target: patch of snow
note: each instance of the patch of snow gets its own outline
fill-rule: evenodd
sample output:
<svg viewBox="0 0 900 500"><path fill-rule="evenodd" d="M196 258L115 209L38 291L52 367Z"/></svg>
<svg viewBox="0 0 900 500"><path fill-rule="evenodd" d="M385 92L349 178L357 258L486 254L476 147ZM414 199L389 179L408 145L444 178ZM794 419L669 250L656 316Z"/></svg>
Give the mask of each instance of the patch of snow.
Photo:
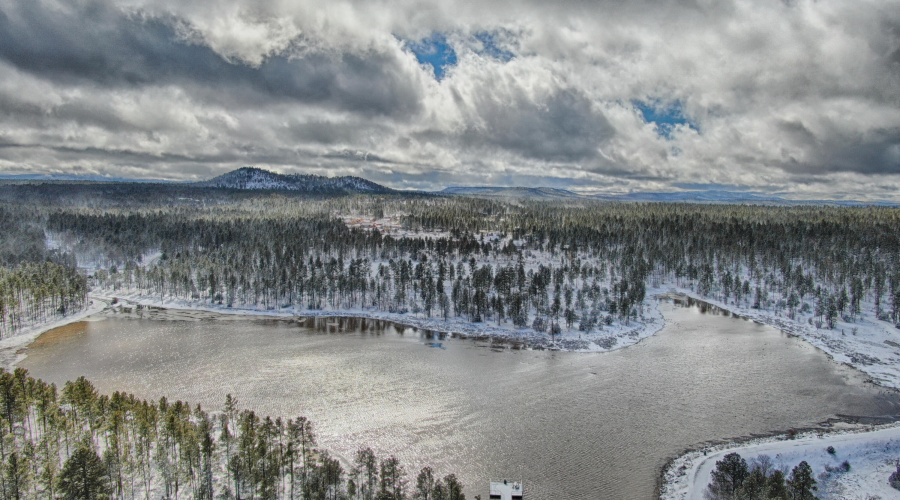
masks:
<svg viewBox="0 0 900 500"><path fill-rule="evenodd" d="M141 260L138 264L143 267L147 268L157 264L160 259L162 255L162 252L157 250L158 251L149 252L143 255L142 256Z"/></svg>
<svg viewBox="0 0 900 500"><path fill-rule="evenodd" d="M776 467L790 470L802 461L809 462L818 483L817 497L824 499L868 500L874 498L899 498L900 492L888 485L888 478L897 468L897 461L900 457L900 425L892 424L863 430L842 431L826 434L811 432L798 435L794 440L785 436L757 439L741 444L729 444L710 447L687 453L671 462L664 473L664 484L661 491L660 500L702 500L716 463L729 453L737 453L749 462L762 455L769 455ZM836 471L844 461L850 462L850 470L845 472ZM834 447L835 454L827 453L828 446ZM827 471L826 466L833 470Z"/></svg>

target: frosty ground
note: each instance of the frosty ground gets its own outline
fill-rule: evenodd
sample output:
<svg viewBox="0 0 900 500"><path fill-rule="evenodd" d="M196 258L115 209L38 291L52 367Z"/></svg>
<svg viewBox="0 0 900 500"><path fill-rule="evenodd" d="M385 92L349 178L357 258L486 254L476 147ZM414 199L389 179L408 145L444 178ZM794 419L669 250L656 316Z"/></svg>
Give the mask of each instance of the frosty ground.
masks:
<svg viewBox="0 0 900 500"><path fill-rule="evenodd" d="M736 452L749 462L763 455L769 456L777 467L789 471L801 461L809 462L815 472L818 483L817 497L824 499L837 498L851 500L862 500L898 498L900 493L888 484L888 476L897 469L897 462L900 457L900 426L890 425L871 430L858 431L838 431L828 434L813 432L802 434L791 440L784 436L754 440L740 445L722 445L688 453L674 460L665 474L661 500L702 500L716 462L729 453ZM850 470L845 472L827 472L826 467L838 470L844 461L850 462ZM828 446L834 447L834 454L827 453Z"/></svg>

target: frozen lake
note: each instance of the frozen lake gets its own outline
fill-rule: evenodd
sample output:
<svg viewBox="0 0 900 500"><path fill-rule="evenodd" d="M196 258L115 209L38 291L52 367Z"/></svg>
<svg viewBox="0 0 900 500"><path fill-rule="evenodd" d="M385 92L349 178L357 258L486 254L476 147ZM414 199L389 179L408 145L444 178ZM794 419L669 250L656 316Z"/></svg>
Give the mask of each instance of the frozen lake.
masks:
<svg viewBox="0 0 900 500"><path fill-rule="evenodd" d="M79 323L48 332L29 348L27 357L20 365L37 377L59 384L85 374L103 393L123 390L151 400L163 396L202 404L206 410L220 410L227 392L235 395L240 406L273 416L307 416L316 424L321 445L350 460L358 446L371 446L381 457L393 452L406 467L411 483L421 466L430 463L441 476L454 471L464 483L468 499L479 493L486 500L490 478L524 479L527 499L653 498L660 467L686 448L705 442L813 425L838 415L883 416L900 413L897 394L864 383L865 375L831 361L816 349L775 329L684 302L664 300L659 303L667 322L662 332L634 346L607 353L578 353L524 350L493 346L489 342L450 338L374 320L324 319L304 322L156 312L150 318L115 317Z"/></svg>

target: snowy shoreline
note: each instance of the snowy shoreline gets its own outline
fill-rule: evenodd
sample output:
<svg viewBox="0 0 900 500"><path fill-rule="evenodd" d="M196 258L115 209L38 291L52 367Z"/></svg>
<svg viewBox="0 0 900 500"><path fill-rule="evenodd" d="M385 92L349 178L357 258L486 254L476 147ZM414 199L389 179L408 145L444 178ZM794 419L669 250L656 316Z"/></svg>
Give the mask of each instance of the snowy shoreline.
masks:
<svg viewBox="0 0 900 500"><path fill-rule="evenodd" d="M628 325L617 324L606 326L598 332L586 333L568 330L556 335L555 341L546 333L536 332L530 328L513 329L508 323L501 326L484 322L474 323L462 320L444 320L439 317L424 318L410 315L372 310L350 309L322 310L312 310L293 308L285 308L281 310L267 310L209 305L201 305L185 300L161 300L132 293L105 293L93 296L105 301L118 300L118 307L133 306L155 307L171 311L199 311L218 314L266 318L352 317L386 321L406 326L472 339L489 339L503 342L520 343L530 348L580 352L606 352L628 347L656 334L664 327L665 321L658 307L656 295L670 293L662 289L649 290L644 303L644 314L640 319Z"/></svg>
<svg viewBox="0 0 900 500"><path fill-rule="evenodd" d="M851 462L851 472L831 473L823 482L820 476L820 498L863 499L897 496L899 492L888 485L887 478L896 468L900 453L900 422L887 424L855 426L846 422L839 422L833 430L809 430L792 437L784 433L735 440L688 450L666 464L660 474L659 496L661 500L702 500L715 463L729 453L736 452L749 461L762 454L768 454L784 467L792 467L805 460L812 466L816 475L823 473L826 465L833 467L845 460ZM848 338L844 332L838 333L840 327L830 330L824 330L778 316L769 311L740 307L712 299L699 297L691 290L674 286L671 292L727 311L731 314L776 328L789 335L800 338L824 353L834 361L851 367L869 376L868 382L895 391L900 385L900 364L892 357L885 363L879 358L886 350L896 355L896 346L891 344L892 330L871 320L862 322L863 331ZM836 456L825 451L828 446L835 446ZM841 446L850 447L851 451L842 451Z"/></svg>
<svg viewBox="0 0 900 500"><path fill-rule="evenodd" d="M680 287L669 287L670 292L725 310L734 315L776 328L789 335L800 338L826 354L836 362L849 366L868 375L872 383L887 388L900 390L900 330L885 322L864 318L855 323L838 321L834 329L823 329L783 317L764 309L756 309L724 303L716 299L701 297L691 290ZM853 329L857 329L857 333L852 333Z"/></svg>
<svg viewBox="0 0 900 500"><path fill-rule="evenodd" d="M668 463L662 473L659 499L664 500L702 500L715 463L730 453L737 453L749 462L762 454L773 459L776 467L791 468L805 460L812 466L818 482L820 498L866 499L896 497L899 493L888 485L888 477L897 468L897 460L900 456L900 422L884 425L839 429L827 432L816 430L803 432L792 438L785 434L714 445L687 452ZM825 467L837 468L844 460L851 464L850 471L826 473ZM828 446L834 447L835 454L827 453Z"/></svg>
<svg viewBox="0 0 900 500"><path fill-rule="evenodd" d="M27 327L15 335L0 340L0 368L10 371L14 370L17 364L27 356L27 347L45 332L84 320L103 311L109 304L102 299L93 296L91 304L83 310L71 315Z"/></svg>
<svg viewBox="0 0 900 500"><path fill-rule="evenodd" d="M834 361L851 367L868 375L872 383L890 389L900 390L900 334L894 335L875 325L868 324L859 335L847 336L836 333L840 328L823 330L779 316L769 311L736 306L713 299L699 296L692 290L672 285L664 285L647 290L647 297L643 303L643 314L639 319L627 325L618 323L590 333L566 330L551 340L549 333L537 332L530 328L516 328L506 322L501 326L484 322L474 323L459 319L444 320L436 316L429 318L406 314L386 312L372 309L356 309L312 310L293 307L273 310L200 304L186 300L161 300L134 292L103 291L90 296L95 302L83 311L48 323L33 326L14 336L0 341L0 350L26 346L44 332L101 312L116 299L118 308L129 304L163 309L173 312L185 312L192 311L226 315L279 318L354 317L388 321L398 324L462 337L524 343L528 347L580 352L607 352L631 346L659 332L665 325L665 319L659 309L658 300L665 297L683 297L727 311L733 315L773 327L789 335L800 338L824 353ZM894 356L884 361L875 357L886 353L874 351L873 346ZM898 345L889 339L896 336Z"/></svg>

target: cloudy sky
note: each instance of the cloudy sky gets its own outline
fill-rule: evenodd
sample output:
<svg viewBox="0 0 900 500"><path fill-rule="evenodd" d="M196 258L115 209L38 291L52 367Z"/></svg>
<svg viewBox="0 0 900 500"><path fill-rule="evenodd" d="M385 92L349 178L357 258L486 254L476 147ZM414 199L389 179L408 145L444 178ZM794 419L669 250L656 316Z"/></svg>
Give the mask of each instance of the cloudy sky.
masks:
<svg viewBox="0 0 900 500"><path fill-rule="evenodd" d="M358 175L397 188L439 189L451 185L511 185L563 187L591 193L717 188L775 193L794 198L900 199L900 1L894 0L637 0L561 1L401 0L327 1L277 0L0 0L0 174L67 173L181 180L207 178L248 164L289 174Z"/></svg>

